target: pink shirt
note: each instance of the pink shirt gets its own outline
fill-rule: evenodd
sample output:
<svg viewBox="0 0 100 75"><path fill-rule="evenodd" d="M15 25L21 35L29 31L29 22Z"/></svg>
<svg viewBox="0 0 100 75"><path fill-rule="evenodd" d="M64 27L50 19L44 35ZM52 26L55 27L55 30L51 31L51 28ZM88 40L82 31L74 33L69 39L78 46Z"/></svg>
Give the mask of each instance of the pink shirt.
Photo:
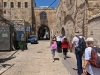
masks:
<svg viewBox="0 0 100 75"><path fill-rule="evenodd" d="M53 44L50 44L50 48L53 49L57 49L57 44L55 40Z"/></svg>

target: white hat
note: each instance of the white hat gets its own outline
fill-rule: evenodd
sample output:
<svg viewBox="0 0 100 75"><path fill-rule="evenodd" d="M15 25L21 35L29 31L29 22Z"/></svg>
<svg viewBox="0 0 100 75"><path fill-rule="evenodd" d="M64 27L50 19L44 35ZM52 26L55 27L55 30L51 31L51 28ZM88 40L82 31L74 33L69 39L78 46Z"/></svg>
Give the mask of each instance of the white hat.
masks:
<svg viewBox="0 0 100 75"><path fill-rule="evenodd" d="M67 38L65 35L63 38Z"/></svg>
<svg viewBox="0 0 100 75"><path fill-rule="evenodd" d="M91 37L89 37L85 40L88 41L93 41L95 40Z"/></svg>
<svg viewBox="0 0 100 75"><path fill-rule="evenodd" d="M78 35L83 35L79 32L75 32L75 35L80 36Z"/></svg>

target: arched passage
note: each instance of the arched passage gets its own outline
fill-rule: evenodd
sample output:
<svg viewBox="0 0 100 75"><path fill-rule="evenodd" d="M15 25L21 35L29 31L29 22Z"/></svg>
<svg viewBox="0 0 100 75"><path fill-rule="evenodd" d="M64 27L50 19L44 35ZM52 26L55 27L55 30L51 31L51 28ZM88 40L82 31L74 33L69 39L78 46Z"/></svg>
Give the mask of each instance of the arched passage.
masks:
<svg viewBox="0 0 100 75"><path fill-rule="evenodd" d="M63 27L61 32L62 36L65 36L65 29Z"/></svg>
<svg viewBox="0 0 100 75"><path fill-rule="evenodd" d="M43 25L39 28L38 33L38 39L41 40L50 40L50 31L48 27L44 25Z"/></svg>

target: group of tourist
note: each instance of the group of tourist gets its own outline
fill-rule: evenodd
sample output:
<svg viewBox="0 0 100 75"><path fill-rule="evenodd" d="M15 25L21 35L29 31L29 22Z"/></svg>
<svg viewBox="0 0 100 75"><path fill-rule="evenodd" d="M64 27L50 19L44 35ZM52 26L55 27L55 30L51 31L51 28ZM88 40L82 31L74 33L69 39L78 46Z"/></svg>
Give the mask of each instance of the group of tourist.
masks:
<svg viewBox="0 0 100 75"><path fill-rule="evenodd" d="M83 75L81 74L88 75L100 75L99 71L100 73L100 66L97 67L92 65L90 62L90 61L92 58L92 53L91 55L93 47L95 47L93 43L94 43L94 39L91 37L90 37L85 40L85 38L81 35L78 34L80 33L76 33L75 37L73 37L71 44L71 46L66 36L62 37L62 36L55 37L57 36L55 36L51 39L50 46L53 59L53 63L55 61L54 57L55 55L55 51L62 52L63 52L64 58L65 60L67 58L67 54L68 50L68 48L71 53L74 46L75 48L75 52L77 63L77 71L78 75ZM82 67L82 57L84 53L84 63Z"/></svg>
<svg viewBox="0 0 100 75"><path fill-rule="evenodd" d="M68 58L67 57L68 47L70 50L70 46L69 42L65 36L64 37L60 36L56 37L58 38L54 37L52 39L50 45L53 59L53 63L54 61L55 51L60 52L62 52L62 48L63 50L64 59Z"/></svg>

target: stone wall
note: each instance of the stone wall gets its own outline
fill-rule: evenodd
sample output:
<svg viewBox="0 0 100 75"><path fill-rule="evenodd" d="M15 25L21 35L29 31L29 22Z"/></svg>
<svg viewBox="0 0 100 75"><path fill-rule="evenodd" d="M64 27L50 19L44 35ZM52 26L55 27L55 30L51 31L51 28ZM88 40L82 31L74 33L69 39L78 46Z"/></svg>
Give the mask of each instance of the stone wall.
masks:
<svg viewBox="0 0 100 75"><path fill-rule="evenodd" d="M100 13L100 0L88 0L88 8L89 6L88 10L88 14L89 18L99 13Z"/></svg>
<svg viewBox="0 0 100 75"><path fill-rule="evenodd" d="M94 38L95 42L96 45L100 47L100 32L99 34L100 28L100 14L99 14L95 16L93 16L93 17L89 19L89 36Z"/></svg>
<svg viewBox="0 0 100 75"><path fill-rule="evenodd" d="M3 0L3 3L6 2L7 2L7 6L5 8L3 4L3 12L4 11L6 11L6 13L2 14L5 16L3 17L9 20L24 20L25 22L25 24L29 25L27 26L32 26L32 20L33 22L32 17L34 15L32 11L35 9L33 9L34 7L32 6L36 4L31 2L33 2L33 0ZM14 2L14 8L11 8L11 2ZM29 3L28 4L28 6L29 7L25 8L25 2ZM18 7L18 2L21 2L21 7Z"/></svg>
<svg viewBox="0 0 100 75"><path fill-rule="evenodd" d="M56 26L58 30L56 32L57 35L63 35L64 37L64 33L66 37L67 36L70 41L74 35L75 37L75 32L79 32L81 34L85 36L87 35L87 29L86 25L87 27L86 17L87 19L86 14L86 5L84 4L86 4L85 0L60 0L59 4L57 8L56 15L57 22L57 26Z"/></svg>
<svg viewBox="0 0 100 75"><path fill-rule="evenodd" d="M34 10L35 14L35 18L36 26L36 34L38 35L39 28L43 25L47 26L49 28L50 32L50 36L52 36L54 33L54 29L55 31L54 27L56 24L56 9L54 8L47 8L49 9L45 8L47 9L43 8L35 8ZM40 13L44 11L47 15L47 19L45 20L40 20Z"/></svg>

